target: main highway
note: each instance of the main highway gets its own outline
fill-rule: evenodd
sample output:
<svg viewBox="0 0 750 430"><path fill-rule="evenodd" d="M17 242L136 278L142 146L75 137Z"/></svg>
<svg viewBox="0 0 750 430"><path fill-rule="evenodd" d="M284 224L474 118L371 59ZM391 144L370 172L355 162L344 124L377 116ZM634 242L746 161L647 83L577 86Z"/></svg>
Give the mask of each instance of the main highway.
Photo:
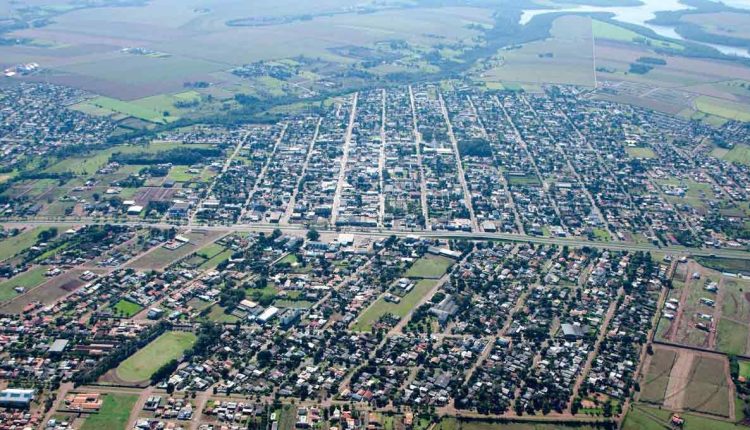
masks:
<svg viewBox="0 0 750 430"><path fill-rule="evenodd" d="M682 246L661 246L645 243L636 243L617 241L608 242L592 241L580 238L558 237L544 237L524 234L456 231L396 230L373 228L340 228L336 229L315 227L319 233L349 233L357 236L385 238L391 236L403 237L412 235L424 238L431 238L525 242L574 247L593 247L602 249L655 252L680 256L707 256L750 260L750 251L716 248L690 248ZM187 230L205 230L235 232L271 232L277 229L284 233L297 234L304 234L309 228L303 225L289 224L254 223L219 224L205 224L193 221L186 223L170 223L162 221L136 221L124 219L77 217L60 217L48 219L37 218L31 219L0 219L0 225L7 228L27 226L44 226L71 227L98 224L122 225L158 228L177 228Z"/></svg>

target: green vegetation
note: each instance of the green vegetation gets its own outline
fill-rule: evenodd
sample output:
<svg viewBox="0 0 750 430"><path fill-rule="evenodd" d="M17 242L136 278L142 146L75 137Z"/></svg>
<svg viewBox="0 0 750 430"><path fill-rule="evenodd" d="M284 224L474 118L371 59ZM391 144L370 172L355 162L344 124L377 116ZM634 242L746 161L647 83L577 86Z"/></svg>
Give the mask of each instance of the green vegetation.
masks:
<svg viewBox="0 0 750 430"><path fill-rule="evenodd" d="M19 293L14 290L18 287L28 290L42 284L46 279L45 274L48 269L45 267L38 266L0 283L0 301L3 301L11 299L19 294Z"/></svg>
<svg viewBox="0 0 750 430"><path fill-rule="evenodd" d="M660 409L649 407L642 405L635 405L627 415L622 428L625 430L662 430L670 428L669 422L672 412L664 409ZM707 429L716 430L736 430L744 427L734 423L730 422L687 413L679 413L685 419L684 430L703 430Z"/></svg>
<svg viewBox="0 0 750 430"><path fill-rule="evenodd" d="M40 226L32 229L28 229L13 237L0 241L0 261L3 261L34 245L36 243L39 233L43 230Z"/></svg>
<svg viewBox="0 0 750 430"><path fill-rule="evenodd" d="M652 149L648 147L633 147L628 146L625 149L628 155L633 158L640 158L649 159L656 158L656 155Z"/></svg>
<svg viewBox="0 0 750 430"><path fill-rule="evenodd" d="M408 314L416 305L435 285L436 281L432 280L420 280L410 292L400 299L400 303L392 303L387 301L382 297L377 300L360 315L352 327L353 331L368 332L371 330L373 324L386 314L391 314L397 317L402 318Z"/></svg>
<svg viewBox="0 0 750 430"><path fill-rule="evenodd" d="M154 372L166 363L181 356L183 352L192 346L196 340L196 335L189 332L168 332L163 334L143 348L128 358L119 365L116 370L117 377L127 382L139 382L148 380Z"/></svg>
<svg viewBox="0 0 750 430"><path fill-rule="evenodd" d="M681 44L649 38L641 35L633 31L617 25L603 21L594 19L592 22L593 35L597 38L626 42L631 42L645 45L656 48L661 48L677 50L683 50L684 48Z"/></svg>
<svg viewBox="0 0 750 430"><path fill-rule="evenodd" d="M713 97L705 96L700 96L695 101L695 106L698 110L707 114L722 117L728 119L749 122L750 120L750 109L747 105L733 102Z"/></svg>
<svg viewBox="0 0 750 430"><path fill-rule="evenodd" d="M641 386L640 400L646 402L657 404L663 403L671 371L676 358L676 354L673 350L656 349L653 355Z"/></svg>
<svg viewBox="0 0 750 430"><path fill-rule="evenodd" d="M726 161L731 162L742 164L750 166L750 146L746 145L738 145L727 151L720 157Z"/></svg>
<svg viewBox="0 0 750 430"><path fill-rule="evenodd" d="M737 355L745 354L747 345L748 331L747 326L727 319L722 318L719 322L718 329L718 338L717 349L722 352Z"/></svg>
<svg viewBox="0 0 750 430"><path fill-rule="evenodd" d="M128 300L122 299L113 306L114 310L121 315L129 318L135 315L141 311L144 308L138 304L132 302Z"/></svg>
<svg viewBox="0 0 750 430"><path fill-rule="evenodd" d="M217 304L212 306L209 312L206 316L207 320L217 323L234 323L240 319L236 316L231 314L227 314L225 308Z"/></svg>
<svg viewBox="0 0 750 430"><path fill-rule="evenodd" d="M404 276L411 278L420 278L437 279L443 276L447 270L455 261L444 256L427 255L416 261L409 269Z"/></svg>
<svg viewBox="0 0 750 430"><path fill-rule="evenodd" d="M715 257L696 257L696 261L704 267L722 272L750 274L750 261L748 260L727 258Z"/></svg>
<svg viewBox="0 0 750 430"><path fill-rule="evenodd" d="M125 430L129 419L130 414L138 399L138 395L120 394L115 394L109 393L104 395L103 403L100 411L87 417L81 427L81 430Z"/></svg>

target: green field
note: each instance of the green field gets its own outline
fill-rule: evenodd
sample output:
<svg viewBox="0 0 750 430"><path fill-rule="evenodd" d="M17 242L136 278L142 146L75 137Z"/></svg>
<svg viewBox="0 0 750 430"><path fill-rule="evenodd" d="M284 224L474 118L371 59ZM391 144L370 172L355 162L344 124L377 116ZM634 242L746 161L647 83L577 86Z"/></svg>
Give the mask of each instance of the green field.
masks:
<svg viewBox="0 0 750 430"><path fill-rule="evenodd" d="M428 255L421 258L414 263L405 274L404 276L410 278L418 278L437 279L443 276L447 270L454 262L454 260L442 256Z"/></svg>
<svg viewBox="0 0 750 430"><path fill-rule="evenodd" d="M696 257L696 261L705 267L722 272L739 273L743 273L750 274L750 260L713 257Z"/></svg>
<svg viewBox="0 0 750 430"><path fill-rule="evenodd" d="M210 321L217 323L233 323L239 320L237 316L226 313L224 308L216 304L211 307L210 311L206 317Z"/></svg>
<svg viewBox="0 0 750 430"><path fill-rule="evenodd" d="M717 350L725 353L738 355L745 354L747 346L748 330L748 326L733 321L722 318L719 322L718 327L718 333Z"/></svg>
<svg viewBox="0 0 750 430"><path fill-rule="evenodd" d="M656 155L652 149L648 147L626 147L625 149L628 155L633 158L642 158L649 159L656 158Z"/></svg>
<svg viewBox="0 0 750 430"><path fill-rule="evenodd" d="M352 330L362 332L369 332L373 324L384 315L389 313L401 318L407 315L416 305L435 285L437 281L431 280L419 280L416 285L408 294L404 296L398 304L385 301L382 297L375 302L361 314L352 326Z"/></svg>
<svg viewBox="0 0 750 430"><path fill-rule="evenodd" d="M695 107L700 111L710 115L713 115L729 119L746 122L750 121L750 106L708 96L700 96L695 101Z"/></svg>
<svg viewBox="0 0 750 430"><path fill-rule="evenodd" d="M38 235L42 230L41 226L33 229L28 229L13 237L0 241L0 261L3 261L34 245L36 242Z"/></svg>
<svg viewBox="0 0 750 430"><path fill-rule="evenodd" d="M750 379L750 361L739 361L739 375L745 377L746 379Z"/></svg>
<svg viewBox="0 0 750 430"><path fill-rule="evenodd" d="M635 405L627 415L622 428L624 430L664 430L672 428L668 424L670 418L672 414L670 411L641 405ZM684 430L737 430L745 427L731 422L708 418L702 416L685 413L679 413L685 419Z"/></svg>
<svg viewBox="0 0 750 430"><path fill-rule="evenodd" d="M104 394L103 404L100 411L87 417L80 429L83 430L125 430L129 419L130 414L138 399L138 395L118 394L110 394Z"/></svg>
<svg viewBox="0 0 750 430"><path fill-rule="evenodd" d="M594 19L592 22L593 35L597 38L626 42L631 42L642 43L652 47L659 47L678 50L685 49L682 45L675 43L649 38L641 35L631 30L606 22Z"/></svg>
<svg viewBox="0 0 750 430"><path fill-rule="evenodd" d="M726 161L731 162L742 164L750 166L750 146L740 144L725 152L723 154L720 158Z"/></svg>
<svg viewBox="0 0 750 430"><path fill-rule="evenodd" d="M185 350L192 346L196 339L196 335L188 332L166 332L124 361L116 368L116 376L126 382L140 382L148 380L155 371L168 362L181 356Z"/></svg>
<svg viewBox="0 0 750 430"><path fill-rule="evenodd" d="M180 118L169 116L164 116L164 112L159 112L153 109L141 105L104 96L100 96L82 103L84 105L91 106L82 108L91 112L91 107L103 110L107 110L115 114L119 113L136 118L155 123L164 123L172 121Z"/></svg>
<svg viewBox="0 0 750 430"><path fill-rule="evenodd" d="M122 315L129 318L135 315L141 311L144 308L138 304L132 302L124 299L122 299L112 308L118 312Z"/></svg>
<svg viewBox="0 0 750 430"><path fill-rule="evenodd" d="M641 384L640 400L646 402L657 404L663 403L671 371L677 354L672 350L656 349L653 355L648 369Z"/></svg>
<svg viewBox="0 0 750 430"><path fill-rule="evenodd" d="M76 174L92 174L108 163L111 156L115 153L121 153L125 154L146 152L144 153L155 153L172 149L182 146L181 142L152 141L147 145L122 145L95 152L85 157L76 157L63 159L52 165L45 172L55 173L72 172Z"/></svg>
<svg viewBox="0 0 750 430"><path fill-rule="evenodd" d="M14 289L17 287L22 287L28 290L42 284L46 279L45 274L48 269L45 267L38 266L0 283L0 301L10 300L19 294Z"/></svg>

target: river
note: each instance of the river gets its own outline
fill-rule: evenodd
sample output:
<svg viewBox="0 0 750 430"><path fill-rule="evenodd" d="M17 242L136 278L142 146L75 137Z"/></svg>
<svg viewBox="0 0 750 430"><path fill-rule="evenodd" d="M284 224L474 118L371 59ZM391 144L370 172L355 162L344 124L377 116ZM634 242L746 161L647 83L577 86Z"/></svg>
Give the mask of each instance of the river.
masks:
<svg viewBox="0 0 750 430"><path fill-rule="evenodd" d="M543 14L557 12L603 13L612 13L615 20L648 28L661 36L679 40L685 39L676 32L674 27L668 26L656 26L647 22L656 17L656 12L689 9L689 7L676 0L642 0L642 4L638 6L621 6L611 7L582 5L576 6L569 6L552 9L530 9L523 11L519 24L526 25L533 17ZM732 46L694 42L710 46L727 55L750 58L750 52L746 49ZM731 6L750 10L750 0L727 0L723 2Z"/></svg>

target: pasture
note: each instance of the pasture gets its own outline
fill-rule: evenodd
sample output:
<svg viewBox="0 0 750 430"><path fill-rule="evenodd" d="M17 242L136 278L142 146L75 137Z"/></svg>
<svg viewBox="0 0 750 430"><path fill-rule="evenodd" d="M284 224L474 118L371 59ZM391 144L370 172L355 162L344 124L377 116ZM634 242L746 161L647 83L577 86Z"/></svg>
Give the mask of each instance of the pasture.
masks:
<svg viewBox="0 0 750 430"><path fill-rule="evenodd" d="M650 407L643 405L634 405L633 409L627 414L622 427L625 430L662 430L670 428L668 422L672 414L669 410ZM687 413L679 413L686 420L682 430L702 430L706 429L717 430L738 430L744 427L729 421L714 419L704 416Z"/></svg>
<svg viewBox="0 0 750 430"><path fill-rule="evenodd" d="M163 334L140 350L121 363L115 370L117 377L122 380L129 383L136 383L148 380L155 371L168 362L174 359L178 359L184 352L193 345L196 339L196 335L188 332L168 332Z"/></svg>

